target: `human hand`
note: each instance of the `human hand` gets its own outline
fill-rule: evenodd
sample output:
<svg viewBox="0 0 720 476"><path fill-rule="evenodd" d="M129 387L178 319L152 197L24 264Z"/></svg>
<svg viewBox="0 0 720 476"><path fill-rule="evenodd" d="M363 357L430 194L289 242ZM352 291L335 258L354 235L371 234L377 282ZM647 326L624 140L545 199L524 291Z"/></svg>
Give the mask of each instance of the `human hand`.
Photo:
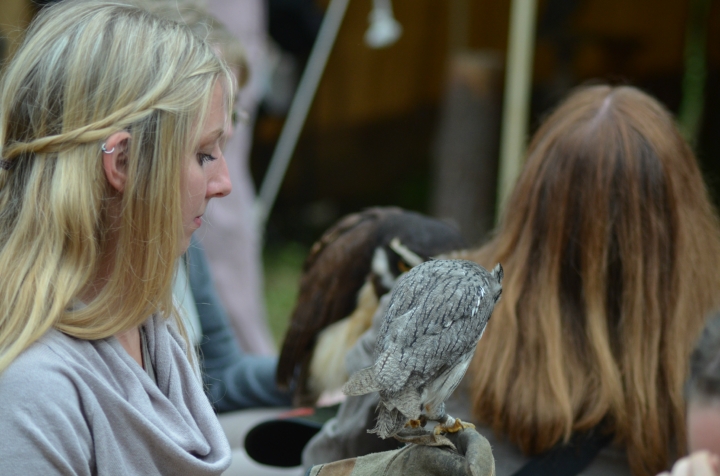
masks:
<svg viewBox="0 0 720 476"><path fill-rule="evenodd" d="M677 461L670 472L663 472L657 476L720 476L720 457L707 451L698 451Z"/></svg>
<svg viewBox="0 0 720 476"><path fill-rule="evenodd" d="M309 476L358 476L376 474L411 474L421 476L494 476L495 472L494 460L489 443L482 435L471 429L465 429L458 432L444 435L456 447L456 451L448 446L431 446L412 444L398 450L383 452L313 467Z"/></svg>

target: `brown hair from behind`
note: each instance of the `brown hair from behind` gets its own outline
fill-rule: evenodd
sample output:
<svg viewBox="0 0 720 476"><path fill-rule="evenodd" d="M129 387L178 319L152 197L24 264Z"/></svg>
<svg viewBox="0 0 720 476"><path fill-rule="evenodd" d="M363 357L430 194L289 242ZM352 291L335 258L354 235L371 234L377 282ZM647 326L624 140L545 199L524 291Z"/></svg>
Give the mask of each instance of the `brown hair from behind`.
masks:
<svg viewBox="0 0 720 476"><path fill-rule="evenodd" d="M535 135L528 149L527 162L509 200L506 212L493 239L481 248L460 254L487 267L500 261L505 269L504 292L471 366L473 408L476 416L529 454L537 454L570 437L572 433L600 426L626 448L633 475L651 475L667 468L672 457L686 451L683 388L690 351L708 312L718 304L720 277L720 229L695 158L678 131L671 115L655 99L632 87L593 86L577 90L550 115Z"/></svg>

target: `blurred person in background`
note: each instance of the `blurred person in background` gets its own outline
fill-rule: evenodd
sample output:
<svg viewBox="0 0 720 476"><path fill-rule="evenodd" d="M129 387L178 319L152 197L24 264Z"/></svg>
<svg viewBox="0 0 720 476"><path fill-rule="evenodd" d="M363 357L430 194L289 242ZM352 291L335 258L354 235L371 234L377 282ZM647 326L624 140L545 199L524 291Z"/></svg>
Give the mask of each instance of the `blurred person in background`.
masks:
<svg viewBox="0 0 720 476"><path fill-rule="evenodd" d="M276 354L277 350L267 324L263 295L262 234L253 211L255 188L250 173L249 162L254 126L261 103L271 106L280 114L284 114L289 106L297 79L295 75L311 50L322 20L322 12L312 0L206 0L207 8L243 46L250 74L240 93L237 108L241 117L225 149L230 175L234 185L234 192L226 201L215 203L207 213L211 224L203 233L202 240L219 295L226 308L233 328L244 352L260 354Z"/></svg>
<svg viewBox="0 0 720 476"><path fill-rule="evenodd" d="M189 332L199 353L204 387L232 449L232 465L224 474L228 476L253 474L260 476L273 475L272 468L263 468L248 457L244 448L245 436L248 430L258 422L282 412L291 406L292 391L280 391L276 385L277 356L251 354L243 351L238 344L221 301L217 294L202 245L194 239L183 260L179 262L175 286L175 296L178 301L181 314L188 322L195 322L196 332Z"/></svg>
<svg viewBox="0 0 720 476"><path fill-rule="evenodd" d="M267 322L263 296L263 283L261 231L253 214L255 190L249 168L249 156L252 143L253 127L258 107L267 87L268 75L268 52L267 16L265 0L207 0L206 5L209 13L221 21L230 35L241 43L249 73L239 95L236 107L239 119L225 148L229 173L235 190L225 203L213 205L207 212L209 225L201 237L218 294L227 312L231 326L244 352L269 355L277 353Z"/></svg>

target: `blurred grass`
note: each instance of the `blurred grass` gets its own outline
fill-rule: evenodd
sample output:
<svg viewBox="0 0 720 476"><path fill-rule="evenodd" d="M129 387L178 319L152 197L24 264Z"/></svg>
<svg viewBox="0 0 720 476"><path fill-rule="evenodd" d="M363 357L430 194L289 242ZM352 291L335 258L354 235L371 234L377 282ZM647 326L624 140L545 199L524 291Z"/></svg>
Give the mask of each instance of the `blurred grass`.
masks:
<svg viewBox="0 0 720 476"><path fill-rule="evenodd" d="M309 249L304 246L293 242L288 243L268 245L263 252L263 258L265 289L264 293L268 322L274 340L279 348L286 331L290 315L293 310L297 296L302 265Z"/></svg>

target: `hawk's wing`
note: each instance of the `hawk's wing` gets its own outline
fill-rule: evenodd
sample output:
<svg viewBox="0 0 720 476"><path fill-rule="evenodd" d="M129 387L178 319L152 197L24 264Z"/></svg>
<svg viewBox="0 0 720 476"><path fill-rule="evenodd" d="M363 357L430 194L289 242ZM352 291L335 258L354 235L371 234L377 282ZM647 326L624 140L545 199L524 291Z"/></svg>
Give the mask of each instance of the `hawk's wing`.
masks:
<svg viewBox="0 0 720 476"><path fill-rule="evenodd" d="M278 385L285 386L296 380L295 401L299 404L312 404L317 396L308 387L308 375L316 341L320 333L328 326L350 315L355 309L359 292L371 272L374 252L380 247L384 251L388 268L381 272L395 276L402 272L401 263L404 259L393 250L390 243L396 238L409 250L423 259L454 249L462 249L465 244L460 234L454 227L428 216L394 207L376 207L344 218L325 233L313 247L304 265L298 298L281 351L277 374ZM384 280L373 274L372 286L378 296L387 292Z"/></svg>
<svg viewBox="0 0 720 476"><path fill-rule="evenodd" d="M372 256L380 238L377 232L378 226L390 216L403 214L403 210L393 207L367 209L360 213L348 215L327 231L313 246L304 264L298 297L281 350L277 371L277 383L282 386L288 386L295 377L296 369L300 365L299 385L303 386L316 337L320 331L329 325L349 315L356 306L357 294L370 271Z"/></svg>

